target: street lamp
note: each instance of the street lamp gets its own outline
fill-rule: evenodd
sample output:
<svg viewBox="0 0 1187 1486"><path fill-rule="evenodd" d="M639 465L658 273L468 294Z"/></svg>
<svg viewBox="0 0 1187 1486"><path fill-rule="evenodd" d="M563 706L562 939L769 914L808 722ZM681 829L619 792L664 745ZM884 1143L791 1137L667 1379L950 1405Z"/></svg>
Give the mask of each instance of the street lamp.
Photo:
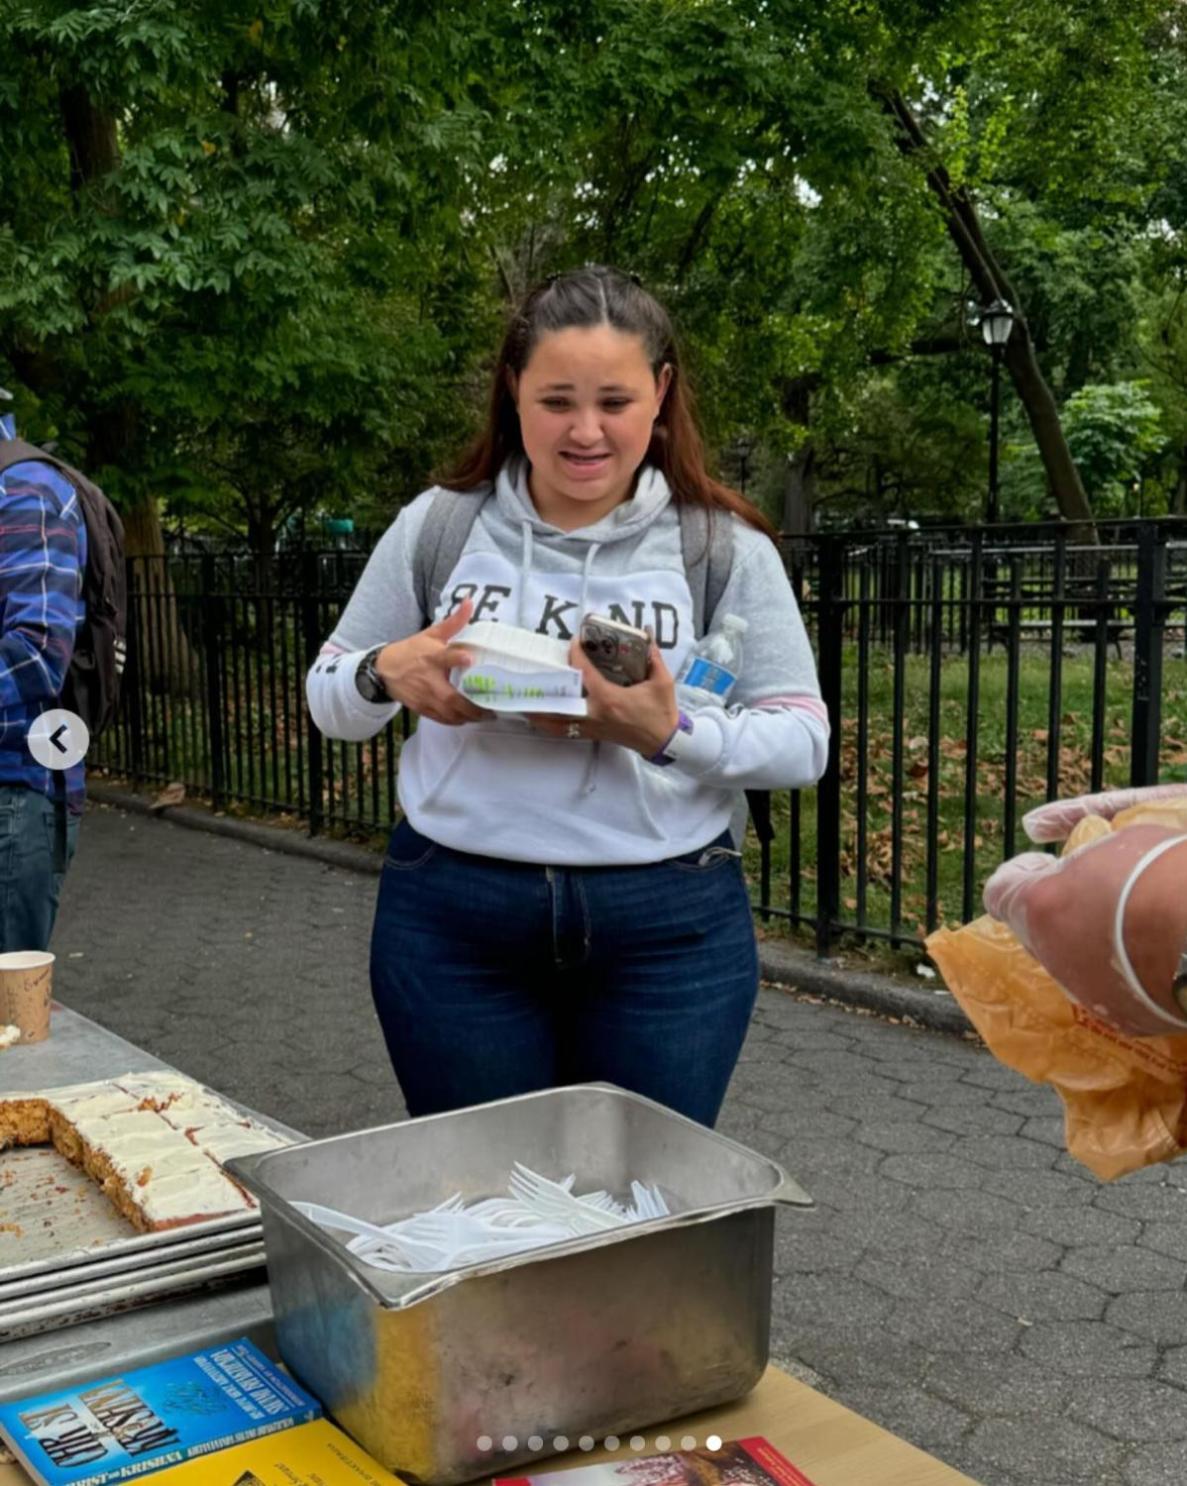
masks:
<svg viewBox="0 0 1187 1486"><path fill-rule="evenodd" d="M753 445L752 439L748 433L743 433L736 439L735 450L738 462L740 493L744 496L746 492L746 486L750 457Z"/></svg>
<svg viewBox="0 0 1187 1486"><path fill-rule="evenodd" d="M981 308L977 316L984 340L991 352L992 362L989 479L986 519L989 525L997 524L999 517L998 463L1000 383L1000 368L1005 346L1011 334L1016 317L1013 308L1005 301L997 297L987 306Z"/></svg>

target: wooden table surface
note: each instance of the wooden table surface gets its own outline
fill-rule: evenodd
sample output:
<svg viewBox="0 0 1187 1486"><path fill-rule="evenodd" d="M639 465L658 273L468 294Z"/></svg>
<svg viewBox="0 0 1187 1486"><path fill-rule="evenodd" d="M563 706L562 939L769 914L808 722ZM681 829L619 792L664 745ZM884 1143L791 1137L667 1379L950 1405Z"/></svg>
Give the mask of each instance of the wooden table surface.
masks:
<svg viewBox="0 0 1187 1486"><path fill-rule="evenodd" d="M675 1450L685 1434L702 1443L713 1433L725 1440L763 1435L817 1486L979 1486L976 1482L772 1366L751 1394L734 1404L671 1422L661 1430L646 1432L646 1453L656 1453L654 1439L661 1431L669 1437ZM636 1454L627 1447L611 1454L605 1450L577 1451L509 1471L508 1475L540 1475L612 1458L625 1459ZM30 1486L30 1480L18 1465L0 1463L0 1486Z"/></svg>
<svg viewBox="0 0 1187 1486"><path fill-rule="evenodd" d="M675 1450L685 1434L702 1444L711 1433L725 1440L762 1435L817 1486L979 1486L973 1479L939 1461L771 1365L753 1392L735 1403L670 1422L661 1430L639 1431L648 1442L643 1454L655 1453L654 1438L661 1432L669 1437ZM630 1458L635 1452L622 1447L612 1454L604 1449L577 1451L509 1471L508 1476L539 1475L604 1460Z"/></svg>

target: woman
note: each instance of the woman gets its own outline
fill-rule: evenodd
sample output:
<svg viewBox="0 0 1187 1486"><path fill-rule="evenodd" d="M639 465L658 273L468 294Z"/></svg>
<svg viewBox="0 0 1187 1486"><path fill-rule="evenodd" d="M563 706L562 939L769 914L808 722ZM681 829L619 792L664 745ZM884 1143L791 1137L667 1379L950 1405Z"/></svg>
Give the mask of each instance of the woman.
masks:
<svg viewBox="0 0 1187 1486"><path fill-rule="evenodd" d="M418 539L435 495L427 491L406 507L380 542L306 684L312 716L328 736L357 741L374 735L405 705L421 719L400 757L399 792L404 816L391 835L372 934L371 973L375 1006L410 1113L416 1116L563 1084L605 1079L711 1125L719 1112L758 990L757 954L744 878L728 827L740 790L811 786L825 769L829 731L807 640L768 522L742 498L710 478L667 313L635 280L608 268L587 268L557 276L533 290L511 322L495 369L487 425L442 486L472 493L471 527L426 628L414 589ZM449 684L449 671L467 657L453 642L470 619L496 619L572 641L584 614L614 611L653 631L647 679L627 689L606 682L573 642L571 661L585 674L587 718L498 719L474 706ZM693 641L693 603L682 552L680 506L708 509L733 535L728 581L714 612L747 620L744 661L729 706L681 710L672 678Z"/></svg>

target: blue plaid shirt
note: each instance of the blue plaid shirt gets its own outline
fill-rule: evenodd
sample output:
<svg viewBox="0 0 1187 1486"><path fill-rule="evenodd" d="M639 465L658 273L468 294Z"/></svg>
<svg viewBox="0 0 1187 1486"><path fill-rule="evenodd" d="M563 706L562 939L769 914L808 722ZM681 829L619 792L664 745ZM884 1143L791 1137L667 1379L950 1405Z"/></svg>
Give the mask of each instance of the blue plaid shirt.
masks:
<svg viewBox="0 0 1187 1486"><path fill-rule="evenodd" d="M86 554L85 521L76 490L55 467L41 462L25 462L0 473L0 786L24 786L53 797L55 773L37 764L26 744L26 736L35 716L56 706L73 652L76 635L85 617L82 593ZM81 812L84 798L84 765L80 763L65 771L67 802L72 813ZM15 438L13 420L0 416L0 439Z"/></svg>

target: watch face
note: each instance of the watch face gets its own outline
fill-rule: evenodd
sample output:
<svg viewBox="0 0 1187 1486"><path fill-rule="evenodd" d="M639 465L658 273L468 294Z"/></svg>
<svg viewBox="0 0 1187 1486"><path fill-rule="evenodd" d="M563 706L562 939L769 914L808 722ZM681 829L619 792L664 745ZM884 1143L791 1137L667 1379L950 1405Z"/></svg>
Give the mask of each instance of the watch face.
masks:
<svg viewBox="0 0 1187 1486"><path fill-rule="evenodd" d="M356 687L365 700L376 703L391 700L383 682L376 669L375 661L379 651L372 651L362 658L356 672Z"/></svg>

